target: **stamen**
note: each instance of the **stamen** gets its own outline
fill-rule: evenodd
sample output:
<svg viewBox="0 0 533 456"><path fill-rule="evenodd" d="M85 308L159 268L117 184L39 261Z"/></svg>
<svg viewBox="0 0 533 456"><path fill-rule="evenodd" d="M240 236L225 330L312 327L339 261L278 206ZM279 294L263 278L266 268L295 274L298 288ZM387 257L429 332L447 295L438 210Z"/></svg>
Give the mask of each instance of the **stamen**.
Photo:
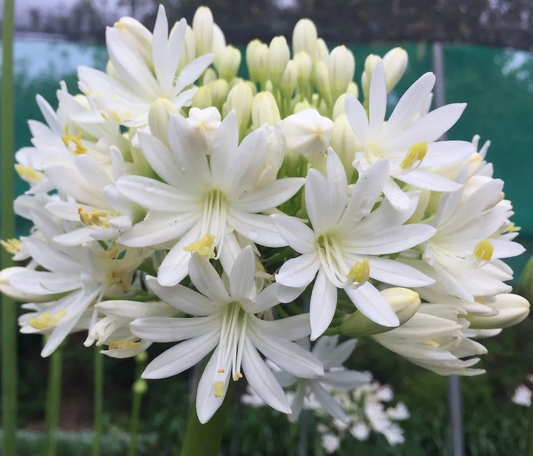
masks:
<svg viewBox="0 0 533 456"><path fill-rule="evenodd" d="M521 230L521 227L516 226L513 222L510 222L507 226L504 232L508 233L512 233L517 232Z"/></svg>
<svg viewBox="0 0 533 456"><path fill-rule="evenodd" d="M20 178L27 182L35 184L41 182L44 177L44 173L36 171L29 167L24 165L16 164L15 169Z"/></svg>
<svg viewBox="0 0 533 456"><path fill-rule="evenodd" d="M363 258L362 262L355 262L351 269L348 271L347 278L351 280L355 283L361 284L361 285L367 282L369 278L369 274L370 270L369 262L367 258Z"/></svg>
<svg viewBox="0 0 533 456"><path fill-rule="evenodd" d="M28 320L29 325L35 329L39 330L43 330L48 329L57 325L60 320L64 317L66 313L66 309L62 309L54 315L47 312L40 315L36 317L30 318Z"/></svg>
<svg viewBox="0 0 533 456"><path fill-rule="evenodd" d="M68 122L65 126L65 133L60 137L65 145L65 147L69 148L69 143L72 142L75 147L72 151L75 155L79 155L84 154L89 150L84 146L81 141L82 137L82 132L78 132L77 136L75 137L69 134L69 126Z"/></svg>
<svg viewBox="0 0 533 456"><path fill-rule="evenodd" d="M486 239L477 243L474 249L474 255L478 260L483 261L490 261L492 257L494 251L494 247L490 241Z"/></svg>
<svg viewBox="0 0 533 456"><path fill-rule="evenodd" d="M135 348L139 346L140 346L140 342L137 342L129 340L123 340L119 341L110 341L108 346L110 350Z"/></svg>
<svg viewBox="0 0 533 456"><path fill-rule="evenodd" d="M416 165L419 165L425 157L428 150L428 146L426 142L420 142L418 143L414 143L410 148L400 165L401 169L406 169L411 168Z"/></svg>
<svg viewBox="0 0 533 456"><path fill-rule="evenodd" d="M225 369L224 369L220 368L222 369L217 369L217 373L225 373Z"/></svg>
<svg viewBox="0 0 533 456"><path fill-rule="evenodd" d="M14 238L12 239L4 240L0 240L0 245L9 253L13 255L17 253L21 250L22 246L22 242L19 240Z"/></svg>
<svg viewBox="0 0 533 456"><path fill-rule="evenodd" d="M107 217L110 215L106 212L101 210L92 210L90 214L81 207L79 206L78 211L80 218L80 220L84 225L89 226L108 227L109 225L108 223L101 220L101 217Z"/></svg>
<svg viewBox="0 0 533 456"><path fill-rule="evenodd" d="M215 257L214 249L214 245L215 237L214 235L208 233L199 240L197 241L191 242L188 246L184 247L184 251L191 252L195 252L201 255L211 259Z"/></svg>

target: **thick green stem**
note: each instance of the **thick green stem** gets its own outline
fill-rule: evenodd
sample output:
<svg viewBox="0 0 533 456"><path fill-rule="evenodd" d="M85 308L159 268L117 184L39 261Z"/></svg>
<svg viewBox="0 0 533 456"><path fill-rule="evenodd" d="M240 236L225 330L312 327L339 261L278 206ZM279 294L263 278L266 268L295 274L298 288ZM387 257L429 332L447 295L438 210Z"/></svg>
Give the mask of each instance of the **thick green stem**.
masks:
<svg viewBox="0 0 533 456"><path fill-rule="evenodd" d="M58 426L61 391L62 357L62 351L60 346L50 357L48 381L48 386L46 406L46 433L47 437L46 444L46 456L56 456L57 438L57 432Z"/></svg>
<svg viewBox="0 0 533 456"><path fill-rule="evenodd" d="M100 448L102 428L103 400L103 381L104 371L103 360L104 356L100 352L100 347L95 346L94 351L94 427L92 447L92 452L93 456L100 456Z"/></svg>
<svg viewBox="0 0 533 456"><path fill-rule="evenodd" d="M14 191L13 170L14 159L13 142L13 48L14 22L14 0L4 0L2 42L2 63L1 112L0 121L2 130L1 151L2 213L0 225L2 238L9 239L14 237L14 225L13 202ZM2 421L3 435L3 455L16 455L17 399L17 371L16 306L14 302L5 296L1 296L2 318ZM2 269L12 266L12 259L9 253L2 248L0 259Z"/></svg>
<svg viewBox="0 0 533 456"><path fill-rule="evenodd" d="M527 435L526 450L526 456L533 456L533 404L531 404L529 408L529 422Z"/></svg>
<svg viewBox="0 0 533 456"><path fill-rule="evenodd" d="M198 419L195 407L191 408L185 437L180 456L218 456L220 453L220 446L225 426L225 422L228 412L231 407L234 390L234 382L230 381L227 393L223 404L214 415L209 422L205 424L201 424Z"/></svg>

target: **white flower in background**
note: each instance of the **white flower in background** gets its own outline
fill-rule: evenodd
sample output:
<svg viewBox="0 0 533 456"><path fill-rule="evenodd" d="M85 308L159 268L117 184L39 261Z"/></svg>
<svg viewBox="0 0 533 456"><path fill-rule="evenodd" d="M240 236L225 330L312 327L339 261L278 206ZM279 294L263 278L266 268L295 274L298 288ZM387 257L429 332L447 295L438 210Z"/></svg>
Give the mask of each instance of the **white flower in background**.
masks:
<svg viewBox="0 0 533 456"><path fill-rule="evenodd" d="M303 178L291 178L276 180L261 189L252 189L260 175L266 159L269 130L261 128L251 133L238 145L238 129L235 115L232 111L219 126L212 144L209 162L205 154L199 153L203 139L197 135L185 118L179 115L171 117L169 124L169 149L156 138L148 134L139 134L141 146L148 162L165 182L138 176L125 176L117 181L117 188L130 199L149 210L147 217L119 238L119 242L127 246L138 247L154 246L170 241L177 240L159 268L158 278L160 285L169 286L177 284L187 275L187 265L193 251L199 251L208 256L219 258L227 272L231 270L232 265L240 250L233 231L257 244L270 247L287 245L277 231L272 219L261 213L275 208L289 199L300 189L304 182Z"/></svg>
<svg viewBox="0 0 533 456"><path fill-rule="evenodd" d="M388 120L385 122L387 95L383 64L380 60L374 69L370 86L368 116L363 106L355 97L346 96L345 107L348 120L362 146L362 150L355 154L354 166L360 173L377 161L384 158L390 162L389 177L384 188L384 194L395 208L404 209L409 206L409 198L394 180L417 187L435 191L446 192L460 189L459 184L432 172L431 167L449 164L466 159L475 151L471 143L463 141L436 141L456 123L466 106L465 104L450 104L437 109L423 116L409 126L413 118L421 110L435 83L434 74L427 73L414 83L402 97Z"/></svg>
<svg viewBox="0 0 533 456"><path fill-rule="evenodd" d="M323 336L314 344L311 352L317 359L321 361L324 368L324 375L313 378L299 378L286 372L274 372L283 387L297 386L291 404L292 414L288 417L292 421L296 421L304 407L304 399L311 394L316 405L334 418L345 422L350 421L340 405L329 392L333 388L339 390L350 390L358 388L369 382L372 378L367 374L345 369L342 365L352 353L356 345L356 339L349 340L338 345L338 336L329 337ZM309 340L301 340L302 346L309 351Z"/></svg>
<svg viewBox="0 0 533 456"><path fill-rule="evenodd" d="M148 112L152 103L159 98L167 98L179 109L190 104L196 88L186 88L194 83L212 62L215 57L211 54L203 55L190 63L177 74L178 65L183 49L187 23L183 18L168 37L168 24L164 7L160 5L151 42L151 66L146 62L137 48L117 27L108 27L106 33L106 42L114 77L88 67L79 67L78 74L81 89L86 96L90 97L108 118L130 127L142 127L148 123Z"/></svg>
<svg viewBox="0 0 533 456"><path fill-rule="evenodd" d="M533 375L527 375L526 379L530 385L522 384L517 387L512 397L512 402L518 405L529 407L531 406L532 399L532 395L533 395L531 386L533 383Z"/></svg>
<svg viewBox="0 0 533 456"><path fill-rule="evenodd" d="M129 249L122 252L115 248L109 251L103 250L97 242L83 247L57 248L38 239L27 239L25 245L33 260L47 271L35 271L29 270L18 272L10 277L9 284L21 292L49 297L57 300L42 304L35 304L33 308L34 312L22 315L19 320L23 332L38 332L50 335L46 344L41 352L42 356L49 356L73 329L90 305L102 300L104 296L124 296L129 292L133 276L139 265L146 255L142 250ZM58 294L63 297L57 299Z"/></svg>
<svg viewBox="0 0 533 456"><path fill-rule="evenodd" d="M340 445L340 441L339 437L329 433L325 433L327 434L322 434L321 439L321 444L326 453L330 454L335 452L339 449Z"/></svg>
<svg viewBox="0 0 533 456"><path fill-rule="evenodd" d="M337 288L342 288L357 308L367 317L382 326L393 327L399 324L397 316L373 284L367 280L371 278L390 284L407 287L428 285L434 282L430 278L393 260L378 256L403 251L423 242L434 234L434 229L428 225L403 225L417 206L415 201L403 212L396 211L386 202L373 211L388 177L389 165L386 160L381 160L361 174L349 197L345 171L337 155L330 149L327 158L327 177L314 169L309 170L305 186L305 198L307 211L313 230L296 218L280 215L273 216L280 234L291 247L302 255L286 262L276 276L277 282L287 287L303 289L317 276L311 297L310 314L313 340L322 334L332 321L337 301Z"/></svg>
<svg viewBox="0 0 533 456"><path fill-rule="evenodd" d="M131 333L130 323L138 318L157 317L173 317L179 313L175 308L163 302L143 302L116 300L100 302L94 306L98 312L105 315L93 324L89 330L88 336L85 342L85 346L91 346L94 342L98 346L106 345L109 349L100 352L114 358L127 358L135 356L144 351L151 345L153 341L142 340Z"/></svg>
<svg viewBox="0 0 533 456"><path fill-rule="evenodd" d="M118 191L115 185L116 180L126 174L126 167L120 151L112 146L111 150L112 162L110 176L106 168L98 164L92 157L84 155L77 157L73 163L52 165L45 168L45 174L52 186L62 194L70 196L66 201L57 201L47 204L46 208L54 215L64 220L77 223L76 229L54 237L54 241L66 246L79 245L94 240L109 241L127 230L132 226L135 209L135 205Z"/></svg>
<svg viewBox="0 0 533 456"><path fill-rule="evenodd" d="M259 354L258 350L277 365L296 376L306 378L313 378L323 373L322 365L315 357L292 341L310 334L307 314L274 321L263 320L256 316L278 304L276 293L277 284L273 284L257 294L255 283L255 259L251 247L246 247L238 256L229 275L229 293L209 260L201 255L195 253L189 262L189 273L192 283L200 293L180 285L172 287L162 287L151 277L148 284L159 297L182 312L191 315L195 318L168 318L160 317L137 319L131 325L132 332L141 339L159 342L175 342L185 340L161 354L149 364L143 374L143 378L163 378L175 375L195 365L214 350L204 370L198 387L196 409L200 422L206 423L222 404L230 379L236 381L244 375L255 393L273 408L284 413L290 413L290 406L278 382Z"/></svg>
<svg viewBox="0 0 533 456"><path fill-rule="evenodd" d="M426 222L437 228L435 235L427 242L421 260L402 259L405 263L418 268L423 272L436 280L436 284L430 287L441 293L458 297L466 301L473 302L475 297L491 296L511 291L511 287L503 282L512 279L512 270L500 259L516 256L524 252L524 248L518 243L498 234L501 228L509 226L507 208L497 205L502 196L503 181L496 179L490 179L463 200L463 190L445 194L440 201L436 215Z"/></svg>

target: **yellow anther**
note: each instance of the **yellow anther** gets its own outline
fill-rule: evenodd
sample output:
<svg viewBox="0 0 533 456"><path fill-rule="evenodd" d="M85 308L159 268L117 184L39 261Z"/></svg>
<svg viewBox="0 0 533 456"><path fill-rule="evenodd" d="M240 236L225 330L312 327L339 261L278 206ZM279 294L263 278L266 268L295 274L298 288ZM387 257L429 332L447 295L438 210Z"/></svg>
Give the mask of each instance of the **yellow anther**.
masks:
<svg viewBox="0 0 533 456"><path fill-rule="evenodd" d="M483 261L487 261L491 260L494 251L494 247L490 241L486 239L477 243L474 249L474 255L478 260Z"/></svg>
<svg viewBox="0 0 533 456"><path fill-rule="evenodd" d="M243 378L243 376L240 372L236 372L233 376L233 380L236 381L240 380L239 379Z"/></svg>
<svg viewBox="0 0 533 456"><path fill-rule="evenodd" d="M486 300L482 297L475 297L474 300L476 303L483 304L483 306L486 302Z"/></svg>
<svg viewBox="0 0 533 456"><path fill-rule="evenodd" d="M110 114L113 120L114 120L118 123L122 123L124 121L124 117L119 113L116 111L111 111Z"/></svg>
<svg viewBox="0 0 533 456"><path fill-rule="evenodd" d="M222 369L217 369L217 373L225 373L225 369L224 369L220 368Z"/></svg>
<svg viewBox="0 0 533 456"><path fill-rule="evenodd" d="M361 262L356 262L349 271L346 277L351 280L355 283L364 284L369 278L370 268L368 259L364 258Z"/></svg>
<svg viewBox="0 0 533 456"><path fill-rule="evenodd" d="M44 175L42 172L36 171L29 167L24 165L16 164L15 169L20 178L27 182L35 184L41 182L44 177Z"/></svg>
<svg viewBox="0 0 533 456"><path fill-rule="evenodd" d="M215 236L208 233L199 240L197 241L191 242L188 246L184 247L184 251L191 252L195 252L199 254L208 258L215 258L214 247Z"/></svg>
<svg viewBox="0 0 533 456"><path fill-rule="evenodd" d="M505 230L505 232L510 233L517 232L521 230L521 227L516 226L513 222L510 222L507 226Z"/></svg>
<svg viewBox="0 0 533 456"><path fill-rule="evenodd" d="M108 223L101 220L101 217L108 217L109 214L104 211L98 210L92 210L90 214L81 207L79 207L78 212L80 217L80 221L86 226L90 226L109 227Z"/></svg>
<svg viewBox="0 0 533 456"><path fill-rule="evenodd" d="M129 340L122 340L120 341L116 341L110 342L108 346L110 350L123 349L136 348L140 346L140 342L137 342Z"/></svg>
<svg viewBox="0 0 533 456"><path fill-rule="evenodd" d="M75 137L69 134L69 126L68 122L65 126L65 132L61 138L66 147L69 148L69 144L72 142L74 144L74 148L72 152L77 155L84 154L89 150L84 146L81 141L82 137L82 132L78 132L77 136Z"/></svg>
<svg viewBox="0 0 533 456"><path fill-rule="evenodd" d="M428 146L426 142L420 142L418 143L414 143L410 148L400 165L401 169L405 169L410 168L416 164L420 164L426 155L428 150Z"/></svg>
<svg viewBox="0 0 533 456"><path fill-rule="evenodd" d="M40 330L45 330L56 326L61 319L63 318L66 313L66 309L62 309L54 315L47 312L33 318L29 318L28 321L29 325L35 329Z"/></svg>
<svg viewBox="0 0 533 456"><path fill-rule="evenodd" d="M218 398L223 397L224 395L224 386L225 386L223 381L216 381L214 384L214 396Z"/></svg>
<svg viewBox="0 0 533 456"><path fill-rule="evenodd" d="M437 341L431 340L426 340L425 342L424 340L424 345L431 348L439 348L440 346L440 345Z"/></svg>
<svg viewBox="0 0 533 456"><path fill-rule="evenodd" d="M21 250L22 246L22 242L20 240L13 238L14 239L0 240L0 245L9 253L13 255L17 253Z"/></svg>

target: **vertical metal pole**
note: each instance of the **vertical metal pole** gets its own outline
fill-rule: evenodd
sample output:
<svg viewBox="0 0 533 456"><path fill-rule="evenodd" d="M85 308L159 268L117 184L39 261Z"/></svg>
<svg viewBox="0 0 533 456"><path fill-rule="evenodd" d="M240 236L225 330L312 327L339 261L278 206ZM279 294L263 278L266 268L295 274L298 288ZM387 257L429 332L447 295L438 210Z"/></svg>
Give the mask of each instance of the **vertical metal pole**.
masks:
<svg viewBox="0 0 533 456"><path fill-rule="evenodd" d="M462 403L460 377L453 375L448 378L448 386L447 390L450 419L450 435L452 452L452 456L464 456L464 443L462 413ZM445 88L444 61L442 44L435 41L432 45L432 61L433 71L436 77L436 82L434 94L434 102L437 109L445 104Z"/></svg>

